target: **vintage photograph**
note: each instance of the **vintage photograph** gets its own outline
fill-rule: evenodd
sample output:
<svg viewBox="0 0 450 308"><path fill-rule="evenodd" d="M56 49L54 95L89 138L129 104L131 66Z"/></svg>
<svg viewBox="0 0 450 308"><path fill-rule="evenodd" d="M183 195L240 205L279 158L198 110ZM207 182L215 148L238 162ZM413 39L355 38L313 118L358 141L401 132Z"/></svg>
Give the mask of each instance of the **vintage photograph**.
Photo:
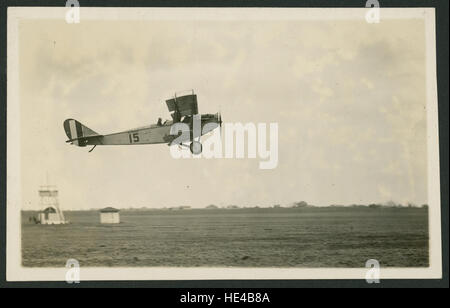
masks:
<svg viewBox="0 0 450 308"><path fill-rule="evenodd" d="M66 280L68 269L79 268L79 280L187 279L367 279L368 270L373 278L441 278L441 241L434 10L425 8L407 9L360 8L356 9L208 8L8 8L8 117L7 280Z"/></svg>

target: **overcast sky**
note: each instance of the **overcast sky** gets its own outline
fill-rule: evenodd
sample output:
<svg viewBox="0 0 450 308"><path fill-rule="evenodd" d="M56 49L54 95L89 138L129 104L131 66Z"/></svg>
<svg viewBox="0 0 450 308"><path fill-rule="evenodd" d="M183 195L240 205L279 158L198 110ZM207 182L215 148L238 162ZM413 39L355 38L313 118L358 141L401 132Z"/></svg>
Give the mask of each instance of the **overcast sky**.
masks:
<svg viewBox="0 0 450 308"><path fill-rule="evenodd" d="M363 19L352 21L244 21L90 21L81 19L79 24L68 24L62 20L22 20L19 25L20 99L21 124L22 199L24 209L38 209L38 186L46 183L46 172L60 191L60 201L62 209L83 209L107 207L166 207L184 205L202 207L209 204L251 206L285 205L302 200L315 205L385 202L389 201L427 203L425 48L424 21L419 19L384 20L379 24L367 24ZM63 120L74 118L102 135L156 122L158 117L170 118L165 102L177 90L194 89L198 96L200 114L222 112L224 122L277 122L279 126L279 164L273 171L258 169L259 159L172 159L167 145L123 146L97 147L93 152L65 143Z"/></svg>

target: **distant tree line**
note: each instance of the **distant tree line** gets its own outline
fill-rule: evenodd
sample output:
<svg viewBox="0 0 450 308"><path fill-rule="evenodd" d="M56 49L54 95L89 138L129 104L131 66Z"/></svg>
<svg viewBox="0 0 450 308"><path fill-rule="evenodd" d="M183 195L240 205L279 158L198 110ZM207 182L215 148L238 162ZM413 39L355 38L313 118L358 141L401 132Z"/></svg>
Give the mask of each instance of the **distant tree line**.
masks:
<svg viewBox="0 0 450 308"><path fill-rule="evenodd" d="M336 204L332 204L328 206L321 206L321 208L325 208L329 207L334 208L338 207L365 208L428 208L428 204L417 205L413 203L408 203L405 205L397 202L389 201L383 204L376 203L366 204L354 204L348 205ZM302 208L317 207L314 205L309 204L305 201L297 201L299 202L294 202L290 204L283 206L279 204L275 204L265 208ZM210 205L206 206L206 209L220 209L218 208L227 209L252 208L261 208L258 206L239 206L234 204L220 207L211 203Z"/></svg>

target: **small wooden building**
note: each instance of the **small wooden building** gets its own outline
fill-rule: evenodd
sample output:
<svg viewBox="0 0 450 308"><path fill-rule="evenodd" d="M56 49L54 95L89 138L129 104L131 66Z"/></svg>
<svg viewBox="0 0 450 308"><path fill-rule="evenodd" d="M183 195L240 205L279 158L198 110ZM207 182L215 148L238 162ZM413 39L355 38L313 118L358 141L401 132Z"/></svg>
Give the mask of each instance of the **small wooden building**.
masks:
<svg viewBox="0 0 450 308"><path fill-rule="evenodd" d="M103 224L116 224L120 223L120 219L119 210L111 207L107 207L105 208L100 210L100 222Z"/></svg>

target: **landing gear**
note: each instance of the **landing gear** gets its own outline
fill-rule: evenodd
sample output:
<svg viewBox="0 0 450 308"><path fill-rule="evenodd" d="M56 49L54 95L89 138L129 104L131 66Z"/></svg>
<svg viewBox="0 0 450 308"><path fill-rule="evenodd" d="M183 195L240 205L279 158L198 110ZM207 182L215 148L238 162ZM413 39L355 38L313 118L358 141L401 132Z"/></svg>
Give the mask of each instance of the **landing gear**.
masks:
<svg viewBox="0 0 450 308"><path fill-rule="evenodd" d="M192 154L197 155L199 155L202 151L202 144L198 141L193 141L190 145L190 147L189 147Z"/></svg>

